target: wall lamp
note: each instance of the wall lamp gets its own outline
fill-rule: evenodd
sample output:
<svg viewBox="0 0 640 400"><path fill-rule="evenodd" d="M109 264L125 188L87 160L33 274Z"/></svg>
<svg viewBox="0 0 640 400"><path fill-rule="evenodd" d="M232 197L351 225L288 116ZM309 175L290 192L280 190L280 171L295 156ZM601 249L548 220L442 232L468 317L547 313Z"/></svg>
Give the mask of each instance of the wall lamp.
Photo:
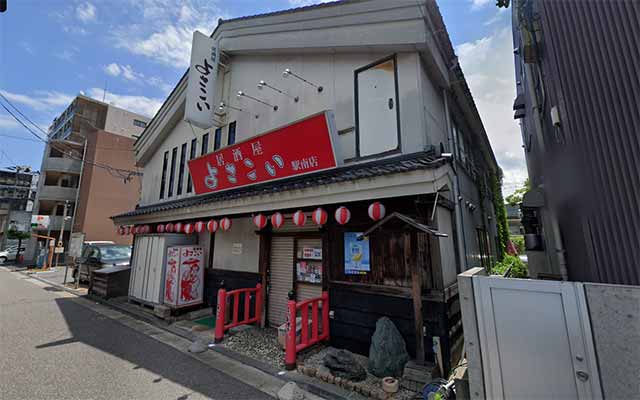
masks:
<svg viewBox="0 0 640 400"><path fill-rule="evenodd" d="M292 96L277 88L267 83L263 80L261 80L257 85L257 89L261 90L265 87L269 88L291 99L295 102L296 102L300 101L298 96Z"/></svg>
<svg viewBox="0 0 640 400"><path fill-rule="evenodd" d="M251 113L240 108L229 105L224 102L221 102L218 107L219 111L224 112L225 109L229 109L234 110L240 112L246 113L250 115L254 115ZM259 114L255 114L254 116L255 116L256 119L259 118Z"/></svg>
<svg viewBox="0 0 640 400"><path fill-rule="evenodd" d="M323 91L323 87L315 84L294 73L291 69L288 68L283 71L283 76L284 78L288 78L290 76L302 81L307 84L317 89L318 93L320 93Z"/></svg>
<svg viewBox="0 0 640 400"><path fill-rule="evenodd" d="M239 91L238 91L236 96L238 100L240 100L244 97L248 98L252 100L272 108L275 111L279 110L277 105L272 105L264 101L246 94L241 90Z"/></svg>

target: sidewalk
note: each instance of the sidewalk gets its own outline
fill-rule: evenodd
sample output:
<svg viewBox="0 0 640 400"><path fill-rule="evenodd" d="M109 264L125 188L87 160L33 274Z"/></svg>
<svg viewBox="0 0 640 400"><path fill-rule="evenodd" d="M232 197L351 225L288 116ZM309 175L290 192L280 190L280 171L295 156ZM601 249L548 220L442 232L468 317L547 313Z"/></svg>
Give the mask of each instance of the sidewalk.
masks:
<svg viewBox="0 0 640 400"><path fill-rule="evenodd" d="M64 267L59 267L50 271L31 273L24 270L18 272L78 296L78 300L82 305L124 324L168 345L175 347L210 366L277 398L279 391L290 392L291 381L306 393L304 399L315 400L329 399L348 400L361 400L366 398L357 393L311 378L296 371L280 370L268 364L240 354L221 345L213 344L213 337L210 333L191 329L196 324L191 321L181 321L171 324L156 317L152 312L119 299L106 300L85 294L68 286L63 287ZM204 351L200 353L192 352L199 347Z"/></svg>

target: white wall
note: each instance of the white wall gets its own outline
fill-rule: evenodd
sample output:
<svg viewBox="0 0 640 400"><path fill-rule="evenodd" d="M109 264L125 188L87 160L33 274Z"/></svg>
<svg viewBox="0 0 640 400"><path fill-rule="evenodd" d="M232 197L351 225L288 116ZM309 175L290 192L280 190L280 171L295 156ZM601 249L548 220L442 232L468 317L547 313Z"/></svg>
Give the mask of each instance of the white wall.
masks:
<svg viewBox="0 0 640 400"><path fill-rule="evenodd" d="M107 112L105 124L105 130L112 133L129 137L138 136L143 132L144 127L138 127L133 124L134 119L147 123L150 119L113 106L109 106Z"/></svg>
<svg viewBox="0 0 640 400"><path fill-rule="evenodd" d="M446 237L441 237L437 238L440 250L440 261L442 268L443 280L443 284L445 288L456 281L457 271L456 266L457 252L454 244L453 223L454 223L452 211L443 207L437 206L436 216L438 231L449 235Z"/></svg>
<svg viewBox="0 0 640 400"><path fill-rule="evenodd" d="M225 232L220 230L215 234L213 260L212 267L216 269L221 269L237 271L258 273L259 269L259 237L255 232L256 228L250 218L238 218L232 220L232 226L230 230ZM234 254L234 243L236 246L236 252L241 245L241 254Z"/></svg>
<svg viewBox="0 0 640 400"><path fill-rule="evenodd" d="M218 90L219 101L241 108L250 114L229 109L222 128L222 144L226 146L228 122L236 121L236 143L256 135L324 110L334 111L337 130L349 131L338 136L335 146L339 162L352 159L355 155L355 130L348 130L355 127L354 78L355 70L394 53L378 53L273 55L249 55L235 56L228 62L228 70L221 69ZM444 112L441 96L435 86L424 81L429 79L424 73L418 53L397 53L398 82L400 110L401 150L404 154L422 150L429 144L439 144L444 124L441 120ZM160 202L159 191L164 151L189 143L196 135L198 139L198 157L203 133L209 132L209 151L213 149L214 127L206 131L193 127L180 120L144 167L142 205ZM316 89L292 77L284 78L282 73L287 68L325 88L319 95ZM261 104L245 98L238 100L235 95L238 90L278 106L279 110L275 111ZM260 79L300 99L298 103L268 88L257 90L257 84ZM174 195L162 201L167 201L193 194ZM428 118L423 115L425 109L430 109ZM185 185L188 172L185 167ZM433 140L426 135L434 135Z"/></svg>

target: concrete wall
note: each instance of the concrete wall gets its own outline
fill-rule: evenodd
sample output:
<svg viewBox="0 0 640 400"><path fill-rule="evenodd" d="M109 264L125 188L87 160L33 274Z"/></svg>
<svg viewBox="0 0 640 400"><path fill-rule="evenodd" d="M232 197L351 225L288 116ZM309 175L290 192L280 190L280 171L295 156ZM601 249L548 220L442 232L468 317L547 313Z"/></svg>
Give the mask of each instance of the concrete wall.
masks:
<svg viewBox="0 0 640 400"><path fill-rule="evenodd" d="M130 210L134 208L139 199L140 181L138 177L133 177L126 184L122 178L112 176L109 172L102 168L89 164L85 164L80 187L80 191L74 224L74 232L86 232L85 240L111 240L121 244L131 244L132 236L121 236L117 234L113 223L109 217ZM133 139L103 131L91 132L87 137L87 144L86 159L102 164L106 164L116 168L131 170L135 170L133 150Z"/></svg>
<svg viewBox="0 0 640 400"><path fill-rule="evenodd" d="M457 268L457 253L454 242L454 231L453 227L454 221L454 213L448 209L442 207L438 207L436 213L438 231L447 234L449 237L441 237L436 239L439 244L441 265L442 265L443 285L445 288L456 282Z"/></svg>
<svg viewBox="0 0 640 400"><path fill-rule="evenodd" d="M116 134L128 137L139 136L145 128L134 125L133 121L136 120L148 123L149 118L113 106L109 106L107 112L104 130Z"/></svg>
<svg viewBox="0 0 640 400"><path fill-rule="evenodd" d="M584 285L593 335L599 367L601 383L604 397L610 399L635 399L640 398L640 287L630 286L595 284L585 284Z"/></svg>
<svg viewBox="0 0 640 400"><path fill-rule="evenodd" d="M227 73L220 73L218 89L219 99L230 105L241 108L258 117L230 109L222 126L222 146L227 145L228 123L236 120L236 143L323 110L332 110L335 115L337 129L345 132L337 137L336 154L339 162L352 159L355 155L355 117L354 70L393 54L393 52L373 52L348 54L248 55L236 56L231 59ZM417 52L397 53L398 84L400 113L401 151L407 153L419 151L432 144L439 145L444 136L444 103L439 91L428 79ZM213 150L214 128L205 131L189 125L180 119L144 167L145 173L143 180L143 205L159 202L159 183L161 178L164 153L187 142L189 148L191 140L195 137L198 142L198 157L204 133L209 132L209 151ZM289 68L323 86L325 90L320 94L313 88L293 78L282 78L282 70ZM272 85L300 98L299 104L267 88L259 90L255 87L259 80L264 80ZM238 90L278 106L279 110L275 112L267 107L247 99L238 100L235 95ZM161 200L166 201L193 195L185 193L177 197L174 190L174 196ZM185 183L189 173L185 168Z"/></svg>
<svg viewBox="0 0 640 400"><path fill-rule="evenodd" d="M251 218L238 218L232 220L232 229L226 232L219 230L215 235L214 251L212 267L216 269L222 269L236 271L257 273L259 269L258 263L259 255L259 236L254 233L256 229L252 222Z"/></svg>

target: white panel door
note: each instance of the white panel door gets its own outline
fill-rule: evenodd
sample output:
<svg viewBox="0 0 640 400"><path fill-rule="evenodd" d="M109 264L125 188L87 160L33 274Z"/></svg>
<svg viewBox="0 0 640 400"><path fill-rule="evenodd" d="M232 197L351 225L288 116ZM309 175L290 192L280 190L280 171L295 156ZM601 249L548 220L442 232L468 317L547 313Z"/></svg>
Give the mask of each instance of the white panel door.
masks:
<svg viewBox="0 0 640 400"><path fill-rule="evenodd" d="M394 59L390 59L357 72L357 123L359 156L365 156L372 155L396 149L398 145L398 112L397 108L395 63Z"/></svg>
<svg viewBox="0 0 640 400"><path fill-rule="evenodd" d="M597 366L582 287L577 283L511 279L478 276L473 278L483 369L487 399L589 399L601 397Z"/></svg>

